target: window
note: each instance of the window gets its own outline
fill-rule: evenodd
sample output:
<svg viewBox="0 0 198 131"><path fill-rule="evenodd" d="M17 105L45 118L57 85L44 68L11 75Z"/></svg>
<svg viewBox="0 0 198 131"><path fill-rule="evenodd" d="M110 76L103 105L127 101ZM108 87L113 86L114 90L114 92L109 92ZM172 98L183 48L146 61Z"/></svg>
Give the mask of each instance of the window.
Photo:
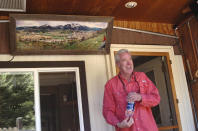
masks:
<svg viewBox="0 0 198 131"><path fill-rule="evenodd" d="M22 130L41 131L62 131L66 129L69 131L85 131L89 131L90 129L89 115L85 74L84 62L56 62L55 64L52 62L19 62L11 63L1 62L0 67L0 109L5 107L10 108L11 112L9 110L0 110L0 118L3 121L0 121L0 128L10 128L8 127L17 128ZM2 124L2 122L7 120L8 116L11 122ZM25 110L20 114L18 112L21 109ZM35 68L29 68L34 65ZM48 68L50 64L52 67ZM10 68L12 67L18 67L16 68ZM1 111L4 111L2 115ZM1 100L4 98L4 101ZM61 66L58 68L56 67Z"/></svg>

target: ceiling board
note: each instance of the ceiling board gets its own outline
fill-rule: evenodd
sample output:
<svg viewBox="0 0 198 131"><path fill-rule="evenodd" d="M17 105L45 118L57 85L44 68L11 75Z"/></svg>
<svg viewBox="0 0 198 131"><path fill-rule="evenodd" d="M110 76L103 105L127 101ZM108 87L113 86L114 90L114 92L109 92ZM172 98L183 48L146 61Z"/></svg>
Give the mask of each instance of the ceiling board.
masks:
<svg viewBox="0 0 198 131"><path fill-rule="evenodd" d="M185 17L185 16L186 15L182 14L182 10L194 0L133 0L138 3L137 7L132 9L128 9L124 7L124 4L130 0L96 0L41 0L27 0L27 14L53 14L74 15L80 15L101 16L114 16L116 20L138 21L148 22L152 22L169 23L174 24ZM0 12L0 16L6 16L7 14L8 13Z"/></svg>

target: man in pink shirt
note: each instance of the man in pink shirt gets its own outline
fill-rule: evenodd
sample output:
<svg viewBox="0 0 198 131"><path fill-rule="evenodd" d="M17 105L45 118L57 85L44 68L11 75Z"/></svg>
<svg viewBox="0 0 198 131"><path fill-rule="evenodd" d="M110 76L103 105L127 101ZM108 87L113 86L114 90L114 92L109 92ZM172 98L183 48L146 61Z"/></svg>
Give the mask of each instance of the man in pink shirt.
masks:
<svg viewBox="0 0 198 131"><path fill-rule="evenodd" d="M155 86L143 72L135 72L133 71L134 67L133 62L131 56L128 51L129 50L127 50L123 49L119 50L115 56L116 63L120 71L119 74L108 81L105 86L104 96L103 103L103 115L107 122L112 125L116 127L116 131L158 131L158 129L152 114L151 107L153 107L159 104L160 100L159 92ZM132 116L126 115L127 113L126 109L127 103L127 102L131 101L135 102L134 112L133 110Z"/></svg>

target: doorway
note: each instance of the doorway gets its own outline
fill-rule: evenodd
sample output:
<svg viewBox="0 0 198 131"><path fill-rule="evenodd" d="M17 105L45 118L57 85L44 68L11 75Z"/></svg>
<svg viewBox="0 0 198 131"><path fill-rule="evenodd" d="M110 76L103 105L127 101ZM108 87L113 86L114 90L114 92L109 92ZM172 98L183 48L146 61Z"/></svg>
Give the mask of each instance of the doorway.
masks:
<svg viewBox="0 0 198 131"><path fill-rule="evenodd" d="M40 95L41 115L41 125L42 131L78 131L80 130L79 121L79 117L77 95L76 79L75 72L41 72L40 74L39 72L40 91Z"/></svg>
<svg viewBox="0 0 198 131"><path fill-rule="evenodd" d="M116 75L117 70L116 68L115 61L114 56L115 58L115 53L120 49L128 49L132 56L166 56L167 59L168 69L173 97L174 106L176 111L177 123L178 123L179 131L184 130L190 130L194 131L195 129L192 110L191 105L188 89L188 88L185 75L183 62L182 57L181 55L175 55L174 53L173 46L152 45L137 45L115 44L111 44L110 57L112 70L109 71L112 71L112 76Z"/></svg>
<svg viewBox="0 0 198 131"><path fill-rule="evenodd" d="M152 108L152 112L159 129L159 130L170 131L178 131L179 129L178 130L179 127L177 122L176 111L174 106L172 90L171 91L171 87L172 89L169 76L168 69L167 61L165 56L131 56L133 57L134 65L134 69L135 71L144 72L149 78L156 86L157 87L161 98L160 103L160 104Z"/></svg>

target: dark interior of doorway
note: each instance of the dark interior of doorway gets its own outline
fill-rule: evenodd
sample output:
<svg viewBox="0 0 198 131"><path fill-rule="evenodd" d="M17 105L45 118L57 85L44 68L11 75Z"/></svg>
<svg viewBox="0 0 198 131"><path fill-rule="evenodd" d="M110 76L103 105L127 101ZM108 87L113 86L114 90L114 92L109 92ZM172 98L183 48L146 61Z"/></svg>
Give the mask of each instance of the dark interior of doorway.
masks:
<svg viewBox="0 0 198 131"><path fill-rule="evenodd" d="M43 73L39 73L40 88L40 92L41 122L42 131L78 131L80 130L79 121L77 97L75 77L75 72L47 72Z"/></svg>

